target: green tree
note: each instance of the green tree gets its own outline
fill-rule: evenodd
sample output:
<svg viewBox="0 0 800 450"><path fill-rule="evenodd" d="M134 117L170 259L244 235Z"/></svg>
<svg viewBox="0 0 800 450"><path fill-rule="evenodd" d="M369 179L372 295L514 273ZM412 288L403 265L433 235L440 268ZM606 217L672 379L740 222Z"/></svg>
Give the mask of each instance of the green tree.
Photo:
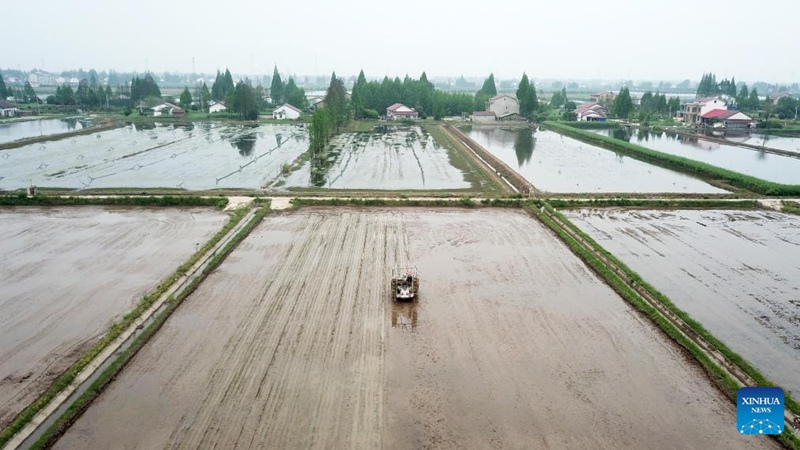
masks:
<svg viewBox="0 0 800 450"><path fill-rule="evenodd" d="M800 101L794 98L789 96L785 96L780 98L775 106L774 111L775 115L782 119L792 119L796 118L800 109Z"/></svg>
<svg viewBox="0 0 800 450"><path fill-rule="evenodd" d="M749 91L746 83L741 83L741 87L737 96L736 97L736 103L739 109L744 110L748 110L749 102Z"/></svg>
<svg viewBox="0 0 800 450"><path fill-rule="evenodd" d="M533 114L538 111L538 99L536 93L535 86L532 85L529 80L526 73L524 73L519 84L516 94L520 109L520 116L528 118L532 118Z"/></svg>
<svg viewBox="0 0 800 450"><path fill-rule="evenodd" d="M240 81L235 88L235 100L234 102L236 110L239 113L240 117L246 120L258 120L258 108L254 89L247 82Z"/></svg>
<svg viewBox="0 0 800 450"><path fill-rule="evenodd" d="M481 88L478 92L479 95L489 98L493 97L497 95L497 91L495 81L493 74L492 73L484 82Z"/></svg>
<svg viewBox="0 0 800 450"><path fill-rule="evenodd" d="M754 87L750 92L748 99L747 106L747 111L756 111L761 107L761 102L756 88Z"/></svg>
<svg viewBox="0 0 800 450"><path fill-rule="evenodd" d="M28 81L26 81L23 90L22 94L22 98L25 103L38 103L39 101L35 91Z"/></svg>
<svg viewBox="0 0 800 450"><path fill-rule="evenodd" d="M611 110L611 114L618 118L622 118L627 119L633 111L633 104L628 87L624 86L614 100Z"/></svg>
<svg viewBox="0 0 800 450"><path fill-rule="evenodd" d="M217 70L215 79L212 84L211 95L211 99L215 101L219 101L225 98L222 92L224 82L222 75L219 70Z"/></svg>
<svg viewBox="0 0 800 450"><path fill-rule="evenodd" d="M325 109L330 111L332 118L335 130L338 133L342 126L346 124L349 120L346 90L343 82L339 77L338 79L333 71L330 83L324 101Z"/></svg>
<svg viewBox="0 0 800 450"><path fill-rule="evenodd" d="M352 89L351 100L355 113L356 118L363 118L367 100L368 92L367 84L368 85L362 68Z"/></svg>
<svg viewBox="0 0 800 450"><path fill-rule="evenodd" d="M4 100L10 95L3 78L1 73L0 76L0 100Z"/></svg>
<svg viewBox="0 0 800 450"><path fill-rule="evenodd" d="M300 109L305 109L308 105L308 103L305 95L305 91L297 86L293 78L290 77L288 82L285 87L285 102Z"/></svg>
<svg viewBox="0 0 800 450"><path fill-rule="evenodd" d="M281 79L280 75L278 71L277 66L274 66L274 69L270 89L270 96L273 104L279 105L285 102L285 97L284 92L285 88L284 84Z"/></svg>
<svg viewBox="0 0 800 450"><path fill-rule="evenodd" d="M667 103L667 113L669 117L673 117L677 114L681 107L681 102L679 97L674 96L669 99Z"/></svg>
<svg viewBox="0 0 800 450"><path fill-rule="evenodd" d="M189 110L192 104L193 100L191 93L187 87L185 87L183 92L181 93L179 101L179 106L185 110Z"/></svg>

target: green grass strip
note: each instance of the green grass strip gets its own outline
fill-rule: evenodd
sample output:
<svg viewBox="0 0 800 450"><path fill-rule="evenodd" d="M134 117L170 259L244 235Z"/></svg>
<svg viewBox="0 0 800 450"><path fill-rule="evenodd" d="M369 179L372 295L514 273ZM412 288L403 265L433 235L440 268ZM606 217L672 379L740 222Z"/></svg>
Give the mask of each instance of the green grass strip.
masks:
<svg viewBox="0 0 800 450"><path fill-rule="evenodd" d="M772 182L718 167L691 159L653 150L639 145L568 126L562 123L552 122L544 122L545 126L565 135L628 155L635 158L654 163L685 172L696 174L725 181L732 186L769 196L791 196L800 195L800 185L789 185Z"/></svg>
<svg viewBox="0 0 800 450"><path fill-rule="evenodd" d="M787 201L783 201L782 204L782 211L786 213L798 215L800 215L800 204L796 202Z"/></svg>
<svg viewBox="0 0 800 450"><path fill-rule="evenodd" d="M68 369L55 380L46 391L21 412L0 434L0 448L4 445L17 433L29 423L31 419L76 378L79 373L101 352L126 329L201 258L208 251L212 248L240 222L247 212L248 208L240 208L235 211L226 225L198 250L171 275L159 284L155 290L142 298L134 309L125 314L119 322L113 323L101 340L96 344Z"/></svg>
<svg viewBox="0 0 800 450"><path fill-rule="evenodd" d="M83 413L141 348L150 340L182 302L195 291L202 281L219 266L227 257L251 232L262 220L270 209L268 204L258 210L251 221L241 230L214 256L210 260L199 276L194 279L181 293L177 298L171 298L167 304L167 310L156 318L141 334L134 339L133 343L114 360L91 385L56 421L30 448L35 449L50 448Z"/></svg>
<svg viewBox="0 0 800 450"><path fill-rule="evenodd" d="M114 206L158 206L162 207L181 206L207 206L222 209L226 207L229 199L223 197L177 196L118 196L104 197L82 196L70 196L66 197L41 195L29 197L24 193L13 195L0 196L0 206L80 206L91 205Z"/></svg>
<svg viewBox="0 0 800 450"><path fill-rule="evenodd" d="M610 268L545 214L540 213L528 206L530 211L561 238L573 252L609 284L621 297L647 316L671 338L693 355L704 368L712 380L735 403L739 386L738 382L709 357L691 340L647 302ZM610 260L629 277L655 297L671 311L677 315L696 332L752 378L760 386L775 386L755 369L715 338L698 323L676 307L662 294L641 279L641 277L615 258L564 217L552 209L550 205L539 202L532 202L539 207L543 205L563 223L597 251ZM800 449L800 441L788 428L777 439L790 448ZM797 404L789 395L785 393L785 406L794 412Z"/></svg>
<svg viewBox="0 0 800 450"><path fill-rule="evenodd" d="M451 200L443 199L410 199L402 196L396 199L364 198L294 198L290 201L295 207L310 206L408 206L412 207L421 206L464 207L474 207L479 205L470 196L457 198ZM525 202L521 198L501 198L481 199L480 205L492 207L521 207Z"/></svg>

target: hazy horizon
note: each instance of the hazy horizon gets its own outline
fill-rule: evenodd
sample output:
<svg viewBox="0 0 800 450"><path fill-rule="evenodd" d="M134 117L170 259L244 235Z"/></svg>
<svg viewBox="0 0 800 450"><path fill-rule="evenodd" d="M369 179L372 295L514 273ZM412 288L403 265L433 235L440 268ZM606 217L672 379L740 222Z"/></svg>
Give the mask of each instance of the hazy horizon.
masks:
<svg viewBox="0 0 800 450"><path fill-rule="evenodd" d="M792 20L800 15L800 3L773 0L757 10L740 0L729 2L724 8L682 0L671 2L669 6L643 7L630 0L587 1L541 6L515 1L505 3L502 10L488 11L486 3L445 1L433 3L415 0L393 5L357 0L333 4L319 0L300 0L284 7L231 0L220 5L175 0L166 4L153 0L107 4L76 0L67 7L61 2L42 0L36 7L58 9L58 14L36 15L36 21L8 21L5 32L17 38L3 49L2 66L22 70L40 69L51 72L79 69L150 72L210 73L227 68L240 75L270 74L275 63L282 73L314 76L332 73L349 76L364 70L368 77L418 76L424 71L431 77L486 77L490 72L500 79L519 78L523 71L534 79L698 81L704 72L714 72L718 79L735 77L737 81L795 83L800 62Z"/></svg>

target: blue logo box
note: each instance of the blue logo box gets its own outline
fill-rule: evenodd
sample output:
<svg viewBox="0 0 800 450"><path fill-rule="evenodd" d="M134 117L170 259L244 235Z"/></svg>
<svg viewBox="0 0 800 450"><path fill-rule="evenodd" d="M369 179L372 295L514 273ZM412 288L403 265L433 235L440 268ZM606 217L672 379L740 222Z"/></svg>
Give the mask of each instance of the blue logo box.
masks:
<svg viewBox="0 0 800 450"><path fill-rule="evenodd" d="M744 387L739 389L737 396L737 429L742 434L780 434L784 427L784 393L781 388L773 387Z"/></svg>

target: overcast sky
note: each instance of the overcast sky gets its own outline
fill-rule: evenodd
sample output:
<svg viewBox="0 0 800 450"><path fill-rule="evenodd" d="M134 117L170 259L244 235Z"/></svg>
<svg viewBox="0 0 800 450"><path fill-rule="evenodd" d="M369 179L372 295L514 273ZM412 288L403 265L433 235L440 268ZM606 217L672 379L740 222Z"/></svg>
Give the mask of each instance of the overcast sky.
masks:
<svg viewBox="0 0 800 450"><path fill-rule="evenodd" d="M484 76L491 72L501 78L518 78L524 70L534 78L699 80L704 71L712 71L720 78L735 76L738 81L795 82L800 74L800 36L796 27L800 12L800 0L727 1L673 0L656 2L649 0L476 1L406 0L287 0L282 2L250 0L107 0L39 0L4 9L3 42L0 46L0 68L60 70L81 68L191 72L193 56L197 71L209 72L227 67L237 74L270 73L275 62L282 73L352 75L363 69L368 77L418 75L424 70L430 76Z"/></svg>

